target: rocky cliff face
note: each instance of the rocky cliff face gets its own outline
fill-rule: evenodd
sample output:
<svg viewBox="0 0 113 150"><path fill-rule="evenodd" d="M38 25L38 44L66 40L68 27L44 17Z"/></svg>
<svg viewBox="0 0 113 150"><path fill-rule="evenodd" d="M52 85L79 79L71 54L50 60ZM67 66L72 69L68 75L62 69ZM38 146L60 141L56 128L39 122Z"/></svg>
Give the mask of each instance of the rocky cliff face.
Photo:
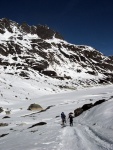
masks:
<svg viewBox="0 0 113 150"><path fill-rule="evenodd" d="M112 62L113 60L113 56L109 56L109 57L111 60Z"/></svg>
<svg viewBox="0 0 113 150"><path fill-rule="evenodd" d="M24 78L28 79L32 78L43 77L51 80L52 83L54 80L60 83L61 80L64 80L64 84L63 87L66 87L69 81L74 87L77 83L82 85L86 84L87 85L94 84L109 83L113 83L113 57L107 57L98 51L91 47L82 45L74 45L69 43L65 41L61 35L48 27L40 25L36 26L30 26L25 23L21 25L13 21L4 18L0 20L0 72L4 72L6 74L18 75ZM61 87L62 89L62 85L58 85Z"/></svg>

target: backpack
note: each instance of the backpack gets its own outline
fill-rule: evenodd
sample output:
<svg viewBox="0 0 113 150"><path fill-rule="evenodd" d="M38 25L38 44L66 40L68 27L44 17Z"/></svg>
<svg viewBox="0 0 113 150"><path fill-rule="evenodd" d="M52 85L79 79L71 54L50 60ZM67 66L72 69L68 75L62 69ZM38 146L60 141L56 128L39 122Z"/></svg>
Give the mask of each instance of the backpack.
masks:
<svg viewBox="0 0 113 150"><path fill-rule="evenodd" d="M63 113L61 113L61 118L64 119L65 119L65 114Z"/></svg>
<svg viewBox="0 0 113 150"><path fill-rule="evenodd" d="M73 120L73 117L70 113L69 116L70 120Z"/></svg>

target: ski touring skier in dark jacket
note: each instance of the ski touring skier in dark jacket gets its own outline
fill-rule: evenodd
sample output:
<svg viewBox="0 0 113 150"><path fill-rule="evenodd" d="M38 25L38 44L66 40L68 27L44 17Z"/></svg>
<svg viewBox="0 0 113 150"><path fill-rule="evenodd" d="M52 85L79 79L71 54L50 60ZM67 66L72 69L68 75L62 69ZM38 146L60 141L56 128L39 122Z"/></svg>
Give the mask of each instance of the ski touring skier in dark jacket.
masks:
<svg viewBox="0 0 113 150"><path fill-rule="evenodd" d="M61 113L62 124L63 126L65 122L66 124L66 114L65 116L64 112Z"/></svg>
<svg viewBox="0 0 113 150"><path fill-rule="evenodd" d="M70 126L73 126L73 117L72 113L69 113L68 119L69 117Z"/></svg>

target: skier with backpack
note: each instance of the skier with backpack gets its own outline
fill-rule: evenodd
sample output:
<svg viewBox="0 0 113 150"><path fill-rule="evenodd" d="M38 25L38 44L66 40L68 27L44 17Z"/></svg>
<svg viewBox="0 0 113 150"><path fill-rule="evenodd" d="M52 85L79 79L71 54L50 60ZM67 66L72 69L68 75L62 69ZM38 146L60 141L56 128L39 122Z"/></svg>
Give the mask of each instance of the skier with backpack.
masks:
<svg viewBox="0 0 113 150"><path fill-rule="evenodd" d="M70 126L73 126L73 118L74 118L72 114L73 113L69 113L68 119L69 117Z"/></svg>
<svg viewBox="0 0 113 150"><path fill-rule="evenodd" d="M61 113L61 114L62 123L63 127L66 122L66 114L65 116L64 112Z"/></svg>

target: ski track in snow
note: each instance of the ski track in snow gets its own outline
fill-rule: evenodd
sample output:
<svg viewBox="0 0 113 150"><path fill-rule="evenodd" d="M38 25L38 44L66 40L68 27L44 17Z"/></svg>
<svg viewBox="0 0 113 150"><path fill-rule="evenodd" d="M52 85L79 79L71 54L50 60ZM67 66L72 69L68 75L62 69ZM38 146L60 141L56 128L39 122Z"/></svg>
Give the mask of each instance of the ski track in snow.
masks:
<svg viewBox="0 0 113 150"><path fill-rule="evenodd" d="M74 125L77 127L65 127L62 131L62 133L60 137L60 141L61 141L57 150L75 150L73 149L78 150L98 150L96 149L103 150L113 150L113 142L111 142L107 140L106 140L102 137L95 133L93 130L86 126L78 124Z"/></svg>

